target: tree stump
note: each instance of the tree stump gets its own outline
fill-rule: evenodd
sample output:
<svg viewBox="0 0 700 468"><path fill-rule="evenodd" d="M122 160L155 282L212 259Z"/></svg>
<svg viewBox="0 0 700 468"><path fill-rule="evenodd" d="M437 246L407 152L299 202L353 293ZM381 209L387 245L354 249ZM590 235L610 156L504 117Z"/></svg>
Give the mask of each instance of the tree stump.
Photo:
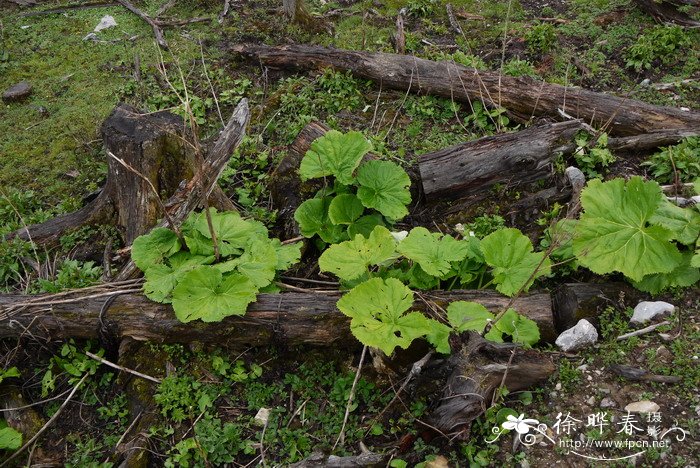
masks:
<svg viewBox="0 0 700 468"><path fill-rule="evenodd" d="M169 112L142 113L128 105L119 104L102 125L102 135L108 162L108 173L106 182L98 196L80 210L17 231L12 235L49 247L57 245L61 236L68 231L85 225L115 223L122 234L125 245L130 245L135 238L151 229L163 215L158 197L165 201L174 194L182 182L191 179L200 165L190 133L181 118ZM222 210L234 210L234 206L217 185L210 196L210 204ZM139 176L111 157L110 153L123 161L144 177ZM151 183L158 193L154 193Z"/></svg>

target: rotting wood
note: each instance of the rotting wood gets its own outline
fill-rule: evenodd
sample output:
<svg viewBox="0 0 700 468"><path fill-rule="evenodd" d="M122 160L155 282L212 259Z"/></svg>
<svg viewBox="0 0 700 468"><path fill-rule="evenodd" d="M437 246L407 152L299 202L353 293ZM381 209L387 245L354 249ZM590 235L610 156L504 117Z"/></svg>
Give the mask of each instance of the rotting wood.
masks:
<svg viewBox="0 0 700 468"><path fill-rule="evenodd" d="M598 316L607 306L622 307L635 304L649 296L625 283L604 283L600 284L586 283L568 283L559 286L553 293L555 327L560 332L575 326L580 319L586 319L595 325L599 324Z"/></svg>
<svg viewBox="0 0 700 468"><path fill-rule="evenodd" d="M102 125L102 138L106 152L111 152L141 173L148 176L150 181L160 193L167 197L177 193L180 183L184 180L191 179L197 168L183 120L179 117L167 112L143 114L128 105L118 105ZM137 237L150 229L162 215L159 204L147 183L140 177L127 170L113 158L107 157L108 171L107 181L97 197L78 211L56 217L45 222L29 226L8 235L9 238L18 237L48 248L57 245L62 234L85 225L115 223L122 233L124 241L128 246ZM230 210L235 208L233 204L217 185L211 193L210 204L222 210Z"/></svg>
<svg viewBox="0 0 700 468"><path fill-rule="evenodd" d="M465 440L469 438L471 422L482 414L491 405L494 392L503 384L511 393L533 387L545 381L556 369L551 357L540 351L532 349L525 349L513 344L499 344L487 341L474 332L468 332L451 339L452 353L448 359L446 367L451 370L439 405L429 416L428 423L445 435Z"/></svg>
<svg viewBox="0 0 700 468"><path fill-rule="evenodd" d="M245 316L231 316L218 323L206 323L199 321L184 323L178 321L170 305L152 302L139 292L122 294L114 299L103 318L117 339L130 338L170 343L199 342L226 345L259 346L281 341L289 346L305 344L320 346L353 345L359 344L349 332L349 318L337 310L336 303L342 293L305 293L289 292L277 294L259 294L256 302L250 305ZM56 339L97 337L100 312L108 296L77 298L72 302L40 301L47 296L0 295L0 338L24 336ZM537 322L543 340L551 342L555 337L550 295L546 292L533 292L516 299L513 308ZM422 292L423 297L443 308L450 302L459 300L476 301L493 311L502 309L510 300L495 291L478 291ZM415 301L414 310L425 311L427 307L424 301ZM30 299L39 299L33 304L28 304Z"/></svg>
<svg viewBox="0 0 700 468"><path fill-rule="evenodd" d="M514 118L526 121L537 116L548 116L562 121L561 110L596 127L605 129L612 135L634 135L664 129L700 130L700 113L653 105L631 99L583 89L542 82L529 77L500 76L497 72L478 70L448 61L434 61L396 54L345 50L303 45L272 46L243 44L232 46L229 50L236 54L253 60L263 66L282 69L316 69L331 68L350 72L361 78L375 80L387 88L405 90L419 94L433 94L471 105L472 101L482 101L489 107L505 107Z"/></svg>
<svg viewBox="0 0 700 468"><path fill-rule="evenodd" d="M166 209L170 215L170 219L176 224L181 224L191 212L201 206L213 193L220 192L217 182L228 163L234 151L243 140L250 117L250 112L247 99L243 98L237 106L211 149L207 153L206 157L191 179L180 185L173 195L165 203ZM117 276L115 280L126 280L136 276L140 273L131 259L130 259ZM157 226L166 227L167 221L163 220Z"/></svg>
<svg viewBox="0 0 700 468"><path fill-rule="evenodd" d="M671 23L683 26L692 27L700 27L700 21L695 20L688 12L679 10L679 7L690 8L694 8L697 14L700 3L696 0L634 0L634 3L643 11L651 16L657 21L663 23Z"/></svg>
<svg viewBox="0 0 700 468"><path fill-rule="evenodd" d="M550 174L552 161L561 153L571 153L575 148L573 142L575 134L583 128L578 121L569 121L528 128L519 132L503 134L482 138L450 147L419 157L418 165L424 192L428 199L441 198L461 198L480 193L487 195L489 187L497 183L504 183L512 185L514 181L521 184L533 182Z"/></svg>

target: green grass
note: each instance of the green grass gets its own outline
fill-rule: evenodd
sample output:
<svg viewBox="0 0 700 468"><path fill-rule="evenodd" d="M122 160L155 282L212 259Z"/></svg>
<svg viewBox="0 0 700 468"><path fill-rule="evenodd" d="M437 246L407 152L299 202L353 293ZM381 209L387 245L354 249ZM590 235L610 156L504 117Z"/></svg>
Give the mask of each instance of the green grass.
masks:
<svg viewBox="0 0 700 468"><path fill-rule="evenodd" d="M34 87L32 96L26 102L0 105L0 116L0 185L35 190L47 204L56 204L68 195L81 196L93 191L105 173L106 165L101 152L100 125L120 99L121 88L132 81L134 57L138 54L144 68L158 63L158 56L150 28L134 15L118 7L74 11L61 16L59 21L54 14L21 18L13 14L1 18L4 26L0 55L7 58L0 65L0 90L22 80L28 80ZM173 31L165 31L173 52L183 62L195 57L199 48L195 42L185 40ZM100 39L119 42L99 43L83 40L105 14L112 14L119 26L100 32ZM138 37L134 42L127 39L134 36Z"/></svg>

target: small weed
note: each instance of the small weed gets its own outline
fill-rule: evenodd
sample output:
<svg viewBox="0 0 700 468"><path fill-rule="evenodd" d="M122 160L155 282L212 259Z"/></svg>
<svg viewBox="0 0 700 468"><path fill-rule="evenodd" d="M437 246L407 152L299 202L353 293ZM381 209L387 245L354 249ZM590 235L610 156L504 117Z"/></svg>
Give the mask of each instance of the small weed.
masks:
<svg viewBox="0 0 700 468"><path fill-rule="evenodd" d="M555 27L548 23L539 23L529 29L525 35L525 39L528 48L531 52L542 53L548 53L555 45L557 39Z"/></svg>
<svg viewBox="0 0 700 468"><path fill-rule="evenodd" d="M515 58L510 60L503 64L502 69L503 74L505 75L517 77L518 76L526 76L537 77L537 73L533 66L529 61L520 59L519 58Z"/></svg>
<svg viewBox="0 0 700 468"><path fill-rule="evenodd" d="M666 147L653 155L640 165L648 167L654 179L661 183L675 183L675 175L677 172L679 182L691 182L700 176L700 137L692 137L684 140L680 143L676 145Z"/></svg>
<svg viewBox="0 0 700 468"><path fill-rule="evenodd" d="M693 43L689 33L679 26L675 25L671 26L657 26L639 36L635 44L629 47L626 53L626 67L633 68L637 71L650 68L655 60L659 60L665 64L670 63L679 57L679 51Z"/></svg>
<svg viewBox="0 0 700 468"><path fill-rule="evenodd" d="M602 133L592 146L587 134L582 134L576 137L577 148L574 155L577 165L586 176L588 178L601 178L607 167L614 162L616 158L607 147L608 138L606 133Z"/></svg>
<svg viewBox="0 0 700 468"><path fill-rule="evenodd" d="M62 262L54 276L49 279L45 279L39 278L36 282L29 290L34 293L54 293L69 289L75 289L89 286L98 282L102 274L102 267L95 266L94 262L90 261L84 263L77 260L69 260L67 259Z"/></svg>
<svg viewBox="0 0 700 468"><path fill-rule="evenodd" d="M482 238L501 228L505 227L505 219L499 215L483 215L476 218L465 226L465 232L473 232L477 238Z"/></svg>
<svg viewBox="0 0 700 468"><path fill-rule="evenodd" d="M561 383L562 391L567 392L573 390L582 380L582 374L568 359L561 359L558 370L558 381Z"/></svg>

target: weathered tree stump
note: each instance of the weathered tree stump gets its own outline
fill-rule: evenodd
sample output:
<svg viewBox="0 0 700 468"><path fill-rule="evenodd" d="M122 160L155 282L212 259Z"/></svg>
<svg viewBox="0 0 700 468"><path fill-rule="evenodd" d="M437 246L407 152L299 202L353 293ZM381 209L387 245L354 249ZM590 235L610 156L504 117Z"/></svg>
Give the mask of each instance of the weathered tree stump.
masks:
<svg viewBox="0 0 700 468"><path fill-rule="evenodd" d="M76 212L60 216L43 223L29 226L13 233L18 237L46 246L56 245L62 235L70 230L91 224L115 224L121 231L125 245L130 245L135 238L151 229L163 215L157 196L165 200L174 194L182 182L191 179L202 163L197 161L191 137L181 118L168 112L143 114L128 105L119 104L102 125L103 140L108 162L108 173L106 183L97 197L87 205ZM215 186L210 199L212 205L223 210L234 210L234 205L219 188ZM158 193L154 193L148 182L111 157L110 153L123 161L149 180Z"/></svg>

